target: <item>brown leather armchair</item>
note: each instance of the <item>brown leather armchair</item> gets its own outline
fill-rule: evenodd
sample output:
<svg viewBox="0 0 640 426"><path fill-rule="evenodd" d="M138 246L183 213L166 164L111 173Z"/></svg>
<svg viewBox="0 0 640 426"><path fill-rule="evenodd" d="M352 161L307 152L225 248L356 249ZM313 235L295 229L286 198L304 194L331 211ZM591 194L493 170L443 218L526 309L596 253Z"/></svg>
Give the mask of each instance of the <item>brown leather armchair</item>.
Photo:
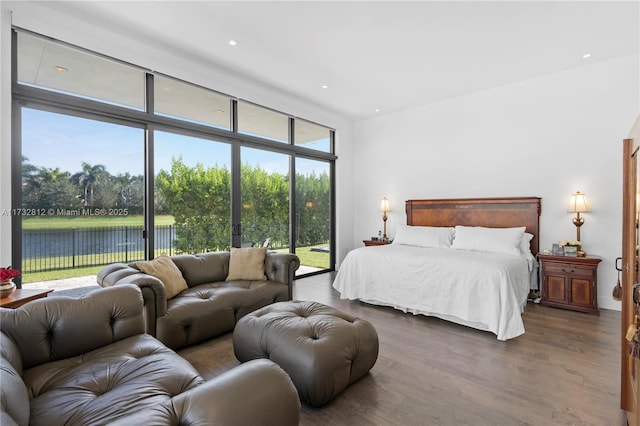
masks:
<svg viewBox="0 0 640 426"><path fill-rule="evenodd" d="M157 424L162 425L196 424L255 425L265 424L298 425L300 404L296 390L287 374L275 364L266 360L243 364L207 382L198 373L193 366L153 337L145 333L141 291L136 285L120 285L94 291L81 298L55 297L33 301L15 310L0 308L0 394L1 398L0 425L15 425Z"/></svg>

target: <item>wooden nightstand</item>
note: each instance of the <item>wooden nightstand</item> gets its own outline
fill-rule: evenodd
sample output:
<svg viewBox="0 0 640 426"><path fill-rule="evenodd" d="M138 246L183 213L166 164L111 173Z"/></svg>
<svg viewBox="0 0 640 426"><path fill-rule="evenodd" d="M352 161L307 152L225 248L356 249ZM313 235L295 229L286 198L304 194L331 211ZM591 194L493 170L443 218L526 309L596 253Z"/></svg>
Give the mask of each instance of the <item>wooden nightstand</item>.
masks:
<svg viewBox="0 0 640 426"><path fill-rule="evenodd" d="M578 257L545 255L539 254L539 258L541 266L541 300L539 304L560 308L578 311L599 315L597 300L597 268L602 259L594 256Z"/></svg>
<svg viewBox="0 0 640 426"><path fill-rule="evenodd" d="M367 246L377 246L391 244L391 241L373 240L363 240L364 245Z"/></svg>

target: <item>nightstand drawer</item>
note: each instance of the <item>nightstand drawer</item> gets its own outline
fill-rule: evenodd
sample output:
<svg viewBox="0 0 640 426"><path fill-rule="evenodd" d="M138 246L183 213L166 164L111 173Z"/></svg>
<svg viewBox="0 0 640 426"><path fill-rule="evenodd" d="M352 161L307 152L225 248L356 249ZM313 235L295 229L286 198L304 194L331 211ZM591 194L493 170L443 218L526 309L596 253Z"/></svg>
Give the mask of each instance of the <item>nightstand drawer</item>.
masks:
<svg viewBox="0 0 640 426"><path fill-rule="evenodd" d="M545 269L546 273L551 274L563 274L578 275L582 276L589 277L593 276L594 270L592 267L586 267L578 265L566 264L558 265L560 264L545 264Z"/></svg>

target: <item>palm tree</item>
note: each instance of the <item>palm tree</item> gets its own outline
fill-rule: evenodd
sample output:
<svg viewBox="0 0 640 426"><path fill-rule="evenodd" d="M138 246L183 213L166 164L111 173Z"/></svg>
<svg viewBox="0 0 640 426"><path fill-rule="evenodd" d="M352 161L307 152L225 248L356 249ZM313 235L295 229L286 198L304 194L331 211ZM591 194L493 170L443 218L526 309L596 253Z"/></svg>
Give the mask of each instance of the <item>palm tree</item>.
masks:
<svg viewBox="0 0 640 426"><path fill-rule="evenodd" d="M135 180L135 177L132 177L128 172L123 174L121 173L112 178L114 185L114 189L118 194L118 200L115 205L127 206L131 202L132 186Z"/></svg>
<svg viewBox="0 0 640 426"><path fill-rule="evenodd" d="M106 180L109 175L105 166L100 164L93 166L85 162L82 162L82 171L76 173L71 177L71 181L81 187L83 191L83 205L93 205L94 199L94 190L96 185Z"/></svg>

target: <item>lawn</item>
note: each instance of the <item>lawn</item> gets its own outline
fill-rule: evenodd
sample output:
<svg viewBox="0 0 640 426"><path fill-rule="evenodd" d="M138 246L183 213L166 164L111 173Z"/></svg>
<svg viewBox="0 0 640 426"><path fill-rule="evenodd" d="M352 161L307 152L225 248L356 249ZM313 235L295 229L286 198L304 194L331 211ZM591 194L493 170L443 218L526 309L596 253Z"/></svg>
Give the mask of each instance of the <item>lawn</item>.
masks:
<svg viewBox="0 0 640 426"><path fill-rule="evenodd" d="M43 216L23 217L22 224L24 230L33 230L46 228L51 229L65 229L89 227L143 226L143 215L128 215L126 216ZM155 226L171 225L175 223L173 216L169 215L160 215L155 217Z"/></svg>

